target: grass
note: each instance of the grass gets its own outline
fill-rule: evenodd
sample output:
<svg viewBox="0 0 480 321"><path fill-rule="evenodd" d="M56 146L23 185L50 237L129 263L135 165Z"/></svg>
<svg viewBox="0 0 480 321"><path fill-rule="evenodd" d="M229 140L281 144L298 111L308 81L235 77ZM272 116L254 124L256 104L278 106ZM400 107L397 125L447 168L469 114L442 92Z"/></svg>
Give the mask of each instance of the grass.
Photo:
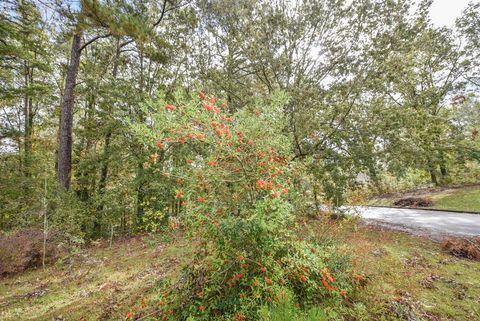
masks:
<svg viewBox="0 0 480 321"><path fill-rule="evenodd" d="M449 189L438 191L418 193L414 196L431 198L434 204L431 208L434 209L451 210L473 212L480 212L480 187L476 186L474 187L467 187L455 189ZM393 206L393 202L398 199L403 197L403 196L396 196L376 198L369 201L367 205L386 206ZM405 194L404 196L410 196L410 194Z"/></svg>
<svg viewBox="0 0 480 321"><path fill-rule="evenodd" d="M464 211L480 212L480 187L472 188L461 189L450 192L446 192L432 195L432 199L434 202L433 208L442 209L450 209Z"/></svg>
<svg viewBox="0 0 480 321"><path fill-rule="evenodd" d="M480 262L457 258L443 252L438 244L426 239L415 237L404 233L347 223L342 223L330 228L328 224L318 225L316 234L336 239L342 251L353 258L353 273L362 276L366 282L349 296L349 302L341 313L346 319L359 320L480 320ZM330 232L324 233L325 228Z"/></svg>
<svg viewBox="0 0 480 321"><path fill-rule="evenodd" d="M352 257L352 273L363 280L353 293L349 293L345 305L332 307L321 306L322 311L333 310L342 320L480 320L480 262L455 258L442 251L439 245L428 240L400 233L359 225L354 221L337 221L305 221L305 229L310 229L320 242L335 239L341 253ZM147 236L119 242L112 247L94 247L84 251L73 259L51 266L44 271L37 270L0 280L0 320L124 320L128 312L141 310L142 301L149 307L156 306L159 294L162 290L162 282L175 279L179 274L181 265L188 262L192 248L180 238L171 243L162 242L158 237Z"/></svg>
<svg viewBox="0 0 480 321"><path fill-rule="evenodd" d="M373 258L367 259L360 265L372 282L358 293L359 301L368 303L373 309L379 309L382 314L388 313L393 307L396 311L401 307L405 310L417 310L417 315L430 314L444 319L467 320L480 319L480 312L477 301L480 296L480 264L454 258L444 254L433 244L408 237L398 235L394 237L382 235L376 236L374 232L372 237L365 241L383 250L386 255L382 258ZM390 240L380 243L378 241L386 238Z"/></svg>
<svg viewBox="0 0 480 321"><path fill-rule="evenodd" d="M167 245L157 238L143 237L117 243L111 248L105 247L91 248L76 256L71 260L48 267L45 271L37 270L0 280L0 321L16 320L73 320L123 320L129 311L143 302L147 304L156 299L160 290L158 284L163 281L175 278L180 270L179 266L187 259L190 248L185 246L180 240Z"/></svg>

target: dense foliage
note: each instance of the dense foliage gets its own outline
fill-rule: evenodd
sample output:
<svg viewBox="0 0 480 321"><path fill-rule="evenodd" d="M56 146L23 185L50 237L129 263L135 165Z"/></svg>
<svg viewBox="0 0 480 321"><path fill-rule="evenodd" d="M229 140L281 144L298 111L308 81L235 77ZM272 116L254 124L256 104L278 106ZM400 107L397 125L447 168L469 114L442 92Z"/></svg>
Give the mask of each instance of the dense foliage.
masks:
<svg viewBox="0 0 480 321"><path fill-rule="evenodd" d="M480 176L479 26L480 6L472 1L452 27L434 27L429 18L430 1L398 0L314 0L310 1L226 0L48 1L7 0L0 4L0 232L8 234L23 229L43 230L43 241L53 235L67 249L97 238L174 229L186 230L197 250L195 258L176 287L178 294L165 300L177 316L260 318L265 304L287 295L291 304L309 305L325 300L341 301L348 289L343 259L325 246L294 235L296 216L363 199L365 195L410 189L426 185L478 183Z"/></svg>
<svg viewBox="0 0 480 321"><path fill-rule="evenodd" d="M177 89L191 92L199 88L225 97L230 112L240 111L279 89L290 98L282 107L285 124L278 132L290 135L283 148L304 175L298 187L305 190L305 204L326 204L341 205L357 189L377 193L429 184L455 184L476 181L479 175L478 33L478 5L472 3L466 8L454 29L434 27L428 18L429 1L417 5L409 1L346 1L337 0L271 4L267 1L212 1L182 2L172 1L108 2L84 0L75 5L60 2L8 1L2 5L1 31L1 168L0 225L3 231L22 226L41 226L45 199L53 228L68 224L73 234L88 238L137 230L156 230L179 209L173 198L175 186L168 180L158 180L142 165L149 154L127 122L148 124L151 112L142 107L146 101L159 99L159 91L169 100ZM163 211L161 220L154 215L159 209ZM56 181L65 188L59 192ZM72 195L64 195L66 187Z"/></svg>

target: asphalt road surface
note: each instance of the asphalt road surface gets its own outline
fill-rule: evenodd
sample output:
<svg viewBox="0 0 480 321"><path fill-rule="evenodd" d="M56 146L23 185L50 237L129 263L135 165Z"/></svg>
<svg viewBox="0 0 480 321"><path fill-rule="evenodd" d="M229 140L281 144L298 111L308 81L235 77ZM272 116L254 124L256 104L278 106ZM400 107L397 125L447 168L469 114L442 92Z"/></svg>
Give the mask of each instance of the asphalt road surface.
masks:
<svg viewBox="0 0 480 321"><path fill-rule="evenodd" d="M369 224L373 224L405 231L419 235L425 235L437 239L441 239L445 237L480 237L480 214L474 214L438 211L415 209L406 209L379 207L357 207L348 209L361 216L362 220Z"/></svg>

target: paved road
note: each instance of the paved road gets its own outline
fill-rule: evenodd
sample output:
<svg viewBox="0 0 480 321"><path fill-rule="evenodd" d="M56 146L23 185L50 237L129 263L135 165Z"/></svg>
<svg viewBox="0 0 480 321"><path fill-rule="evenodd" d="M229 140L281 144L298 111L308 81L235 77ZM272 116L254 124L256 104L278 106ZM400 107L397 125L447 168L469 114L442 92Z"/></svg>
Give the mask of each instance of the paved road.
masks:
<svg viewBox="0 0 480 321"><path fill-rule="evenodd" d="M357 207L352 210L358 213L366 223L372 223L410 232L415 234L424 235L439 239L449 236L462 237L480 237L480 214L457 213L453 212L435 211L416 209L406 209L375 207Z"/></svg>

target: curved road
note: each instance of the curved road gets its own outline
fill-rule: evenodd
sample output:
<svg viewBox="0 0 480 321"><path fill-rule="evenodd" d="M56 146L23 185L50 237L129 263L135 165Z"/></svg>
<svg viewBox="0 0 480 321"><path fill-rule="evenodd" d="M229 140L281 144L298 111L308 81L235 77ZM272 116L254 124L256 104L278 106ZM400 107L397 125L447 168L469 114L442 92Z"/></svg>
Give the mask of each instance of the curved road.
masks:
<svg viewBox="0 0 480 321"><path fill-rule="evenodd" d="M398 208L376 207L356 207L352 210L360 216L367 223L371 223L410 232L416 234L429 236L433 238L439 239L450 236L459 237L480 237L480 214L474 214L427 210Z"/></svg>

